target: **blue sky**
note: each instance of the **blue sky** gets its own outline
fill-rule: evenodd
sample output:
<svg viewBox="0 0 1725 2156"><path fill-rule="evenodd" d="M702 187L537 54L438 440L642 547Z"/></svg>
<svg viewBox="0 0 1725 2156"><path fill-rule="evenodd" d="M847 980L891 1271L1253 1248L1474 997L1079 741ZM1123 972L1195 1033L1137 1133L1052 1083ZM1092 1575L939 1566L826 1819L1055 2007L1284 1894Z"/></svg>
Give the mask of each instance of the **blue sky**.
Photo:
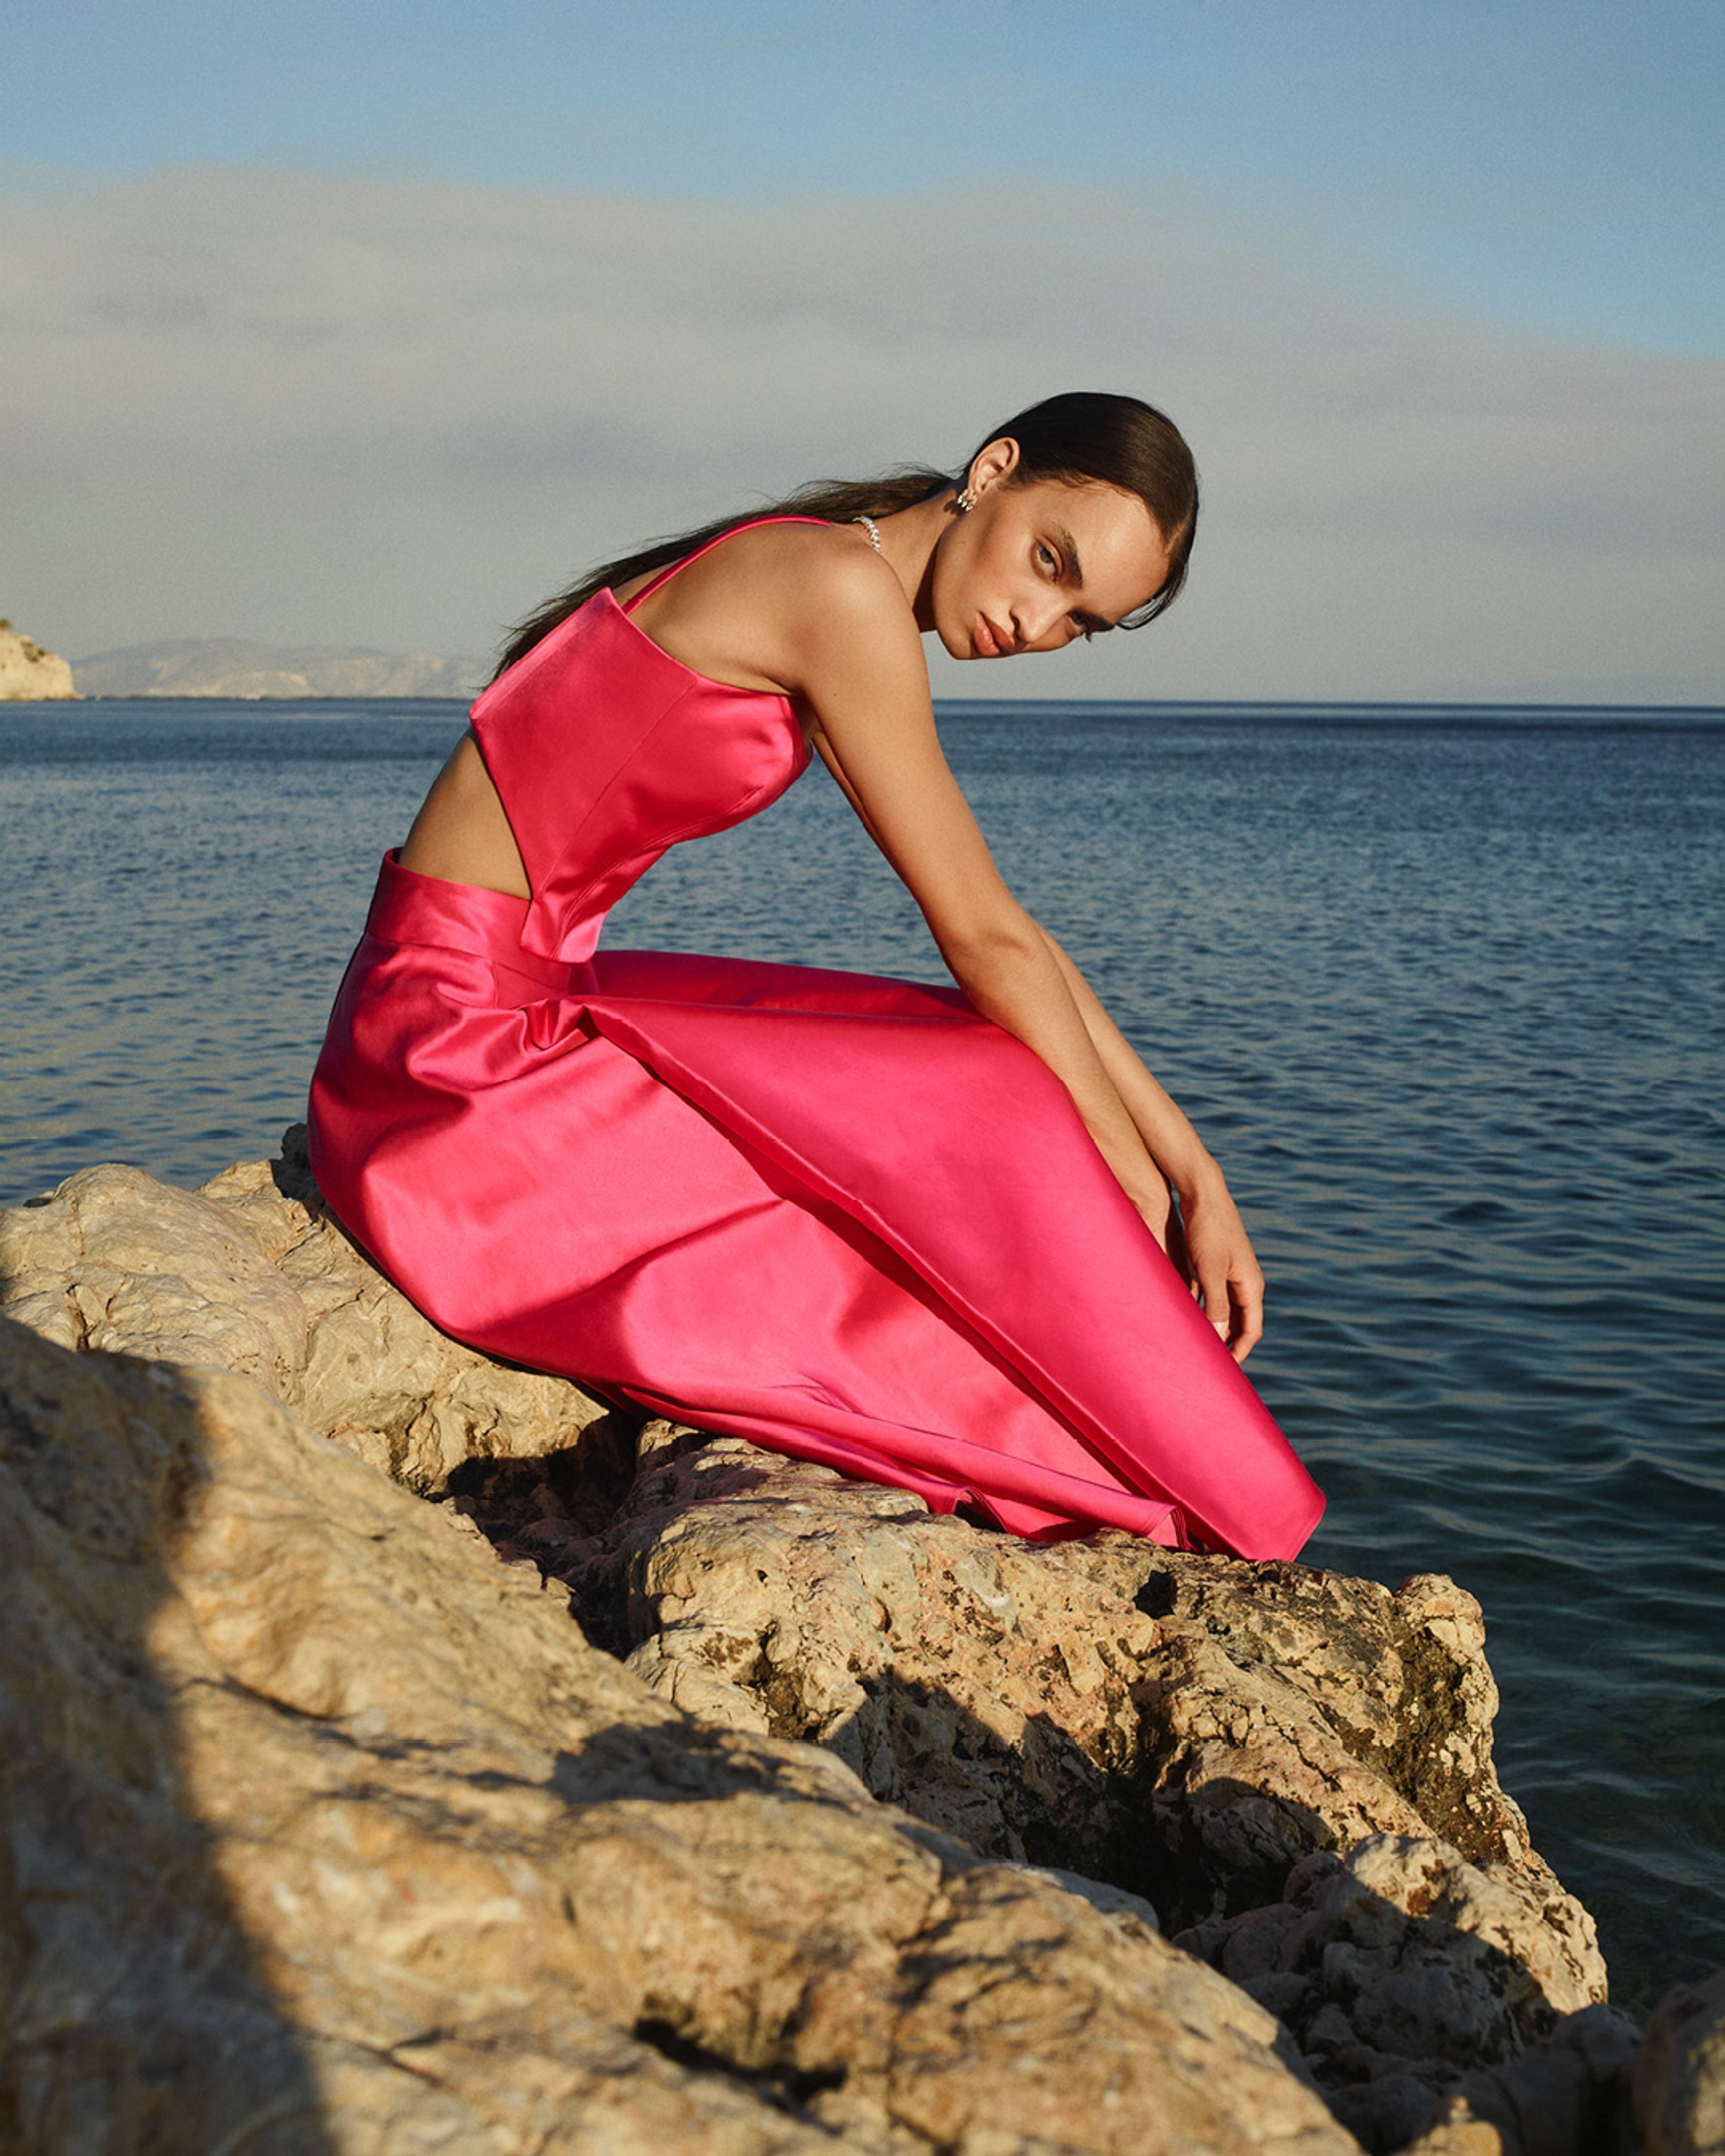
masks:
<svg viewBox="0 0 1725 2156"><path fill-rule="evenodd" d="M355 439L392 439L435 366L440 226L472 291L506 260L565 286L566 312L530 326L569 360L558 487L580 485L578 439L651 429L651 414L589 398L581 371L596 349L579 283L604 258L606 204L642 272L616 333L670 346L747 334L711 296L677 314L703 263L752 298L752 352L729 352L732 404L706 403L692 485L769 487L841 455L942 454L973 431L943 367L968 372L987 407L1065 382L1037 379L1036 344L1117 377L1142 349L1150 395L1172 380L1209 429L1199 455L1235 507L1232 598L1170 653L1206 693L1341 693L1358 645L1318 649L1307 613L1276 588L1271 527L1302 490L1316 523L1378 524L1378 539L1327 562L1327 579L1374 577L1373 603L1408 612L1404 664L1384 629L1362 693L1667 682L1681 697L1725 693L1725 658L1704 617L1725 536L1706 443L1717 446L1725 325L1725 3L1527 0L1187 0L1184 5L955 0L620 5L119 5L27 0L7 21L8 100L0 203L41 304L14 321L19 467L39 482L43 550L0 556L13 613L74 651L157 634L314 634L481 649L570 546L603 547L686 507L669 478L644 480L632 526L625 473L606 472L568 517L504 454L485 501L454 388L426 398L418 450L367 449L367 500L324 499L337 527L363 526L374 585L319 583L316 488L296 481L282 506L285 553L249 588L198 521L255 515L264 447L305 443L314 392L341 433L348 393L280 359L299 309L305 341L372 325L346 378L375 382L375 403L347 412ZM1469 394L1498 465L1526 413L1529 471L1510 474L1497 537L1550 626L1547 650L1517 660L1512 608L1475 681L1415 620L1458 457L1430 434L1425 465L1399 472L1394 444L1452 426L1465 451ZM467 326L467 365L490 440L558 429L552 390ZM1655 618L1627 658L1563 629L1578 589L1608 607L1625 543L1640 551ZM1655 529L1662 482L1579 496L1561 468L1603 429L1684 496L1671 528ZM1255 433L1296 377L1316 401L1306 477L1281 437ZM116 588L153 502L157 545L186 524L182 579L159 562ZM144 322L140 259L184 299L178 326ZM228 413L226 464L172 392L197 373L199 413ZM428 526L442 519L474 558L443 584ZM386 350L408 335L417 356L390 404ZM910 438L919 378L941 442ZM141 431L165 447L153 477L130 447ZM1507 573L1471 556L1481 604ZM268 311L268 368L243 347ZM439 439L465 475L436 490ZM862 365L872 329L882 343L876 394ZM765 421L786 413L783 470ZM1385 545L1404 573L1383 587Z"/></svg>
<svg viewBox="0 0 1725 2156"><path fill-rule="evenodd" d="M1081 0L1060 12L1023 0L876 0L846 6L802 0L646 0L645 5L282 5L27 3L8 21L8 76L30 93L8 100L8 153L15 174L121 174L191 162L692 198L917 191L1002 178L1204 196L1219 208L1309 228L1414 293L1520 326L1676 352L1717 352L1725 336L1725 7L1717 0L1192 0L1182 6Z"/></svg>

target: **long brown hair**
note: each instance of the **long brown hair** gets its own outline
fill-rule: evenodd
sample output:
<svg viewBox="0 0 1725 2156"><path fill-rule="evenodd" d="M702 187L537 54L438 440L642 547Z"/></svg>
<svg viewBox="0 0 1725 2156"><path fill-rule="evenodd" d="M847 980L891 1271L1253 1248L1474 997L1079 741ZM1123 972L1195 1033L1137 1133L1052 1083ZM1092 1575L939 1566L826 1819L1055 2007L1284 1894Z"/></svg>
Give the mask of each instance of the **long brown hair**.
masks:
<svg viewBox="0 0 1725 2156"><path fill-rule="evenodd" d="M1041 480L1073 485L1097 481L1136 495L1145 503L1168 551L1169 572L1159 592L1119 626L1139 628L1168 609L1185 581L1196 525L1199 501L1197 474L1190 450L1171 419L1148 403L1122 395L1080 392L1055 396L1029 408L989 432L957 476L922 465L899 466L873 480L814 481L767 507L728 516L601 565L516 626L503 651L494 680L597 593L668 567L737 526L767 516L797 516L846 524L860 516L885 516L955 490L983 446L1004 438L1017 442L1020 456L1007 485L1027 485Z"/></svg>

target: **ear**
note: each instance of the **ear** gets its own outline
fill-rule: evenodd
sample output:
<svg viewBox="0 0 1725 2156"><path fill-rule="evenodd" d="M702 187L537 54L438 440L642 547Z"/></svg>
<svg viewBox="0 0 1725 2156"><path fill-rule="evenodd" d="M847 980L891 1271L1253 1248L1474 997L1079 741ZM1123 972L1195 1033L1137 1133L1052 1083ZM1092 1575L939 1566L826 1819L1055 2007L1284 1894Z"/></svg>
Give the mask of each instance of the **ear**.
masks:
<svg viewBox="0 0 1725 2156"><path fill-rule="evenodd" d="M968 484L973 496L980 496L985 490L1009 479L1019 464L1019 449L1016 440L1003 437L985 445L972 461L968 475Z"/></svg>

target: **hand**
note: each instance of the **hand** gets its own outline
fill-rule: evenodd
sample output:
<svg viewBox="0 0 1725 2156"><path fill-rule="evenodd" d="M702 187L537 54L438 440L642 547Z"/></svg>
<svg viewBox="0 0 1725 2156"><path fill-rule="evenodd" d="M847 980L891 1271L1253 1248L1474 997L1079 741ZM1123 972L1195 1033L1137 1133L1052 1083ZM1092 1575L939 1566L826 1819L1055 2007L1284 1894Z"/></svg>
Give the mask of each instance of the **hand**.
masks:
<svg viewBox="0 0 1725 2156"><path fill-rule="evenodd" d="M1265 1281L1240 1214L1218 1172L1212 1179L1182 1197L1177 1239L1168 1244L1199 1303L1237 1363L1243 1363L1261 1337Z"/></svg>

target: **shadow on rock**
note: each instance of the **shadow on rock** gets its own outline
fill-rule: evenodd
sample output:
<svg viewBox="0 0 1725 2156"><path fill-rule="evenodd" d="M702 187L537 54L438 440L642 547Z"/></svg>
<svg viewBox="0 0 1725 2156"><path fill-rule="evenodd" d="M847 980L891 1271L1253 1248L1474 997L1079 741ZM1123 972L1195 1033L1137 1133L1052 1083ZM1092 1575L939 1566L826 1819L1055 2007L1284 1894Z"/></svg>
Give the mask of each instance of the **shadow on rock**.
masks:
<svg viewBox="0 0 1725 2156"><path fill-rule="evenodd" d="M843 1764L814 1748L694 1721L586 1641L530 1568L502 1566L474 1534L299 1423L248 1378L65 1352L11 1324L0 1332L8 1434L4 1550L18 1614L6 1639L13 1903L4 1933L11 2044L0 2091L9 2145L35 2156L165 2148L377 2156L407 2148L491 2151L497 2156L988 2155L1025 2146L1084 2156L1176 2156L1191 2146L1346 2156L1351 2145L1281 2053L1273 2016L1123 1909L974 1853L872 1800Z"/></svg>
<svg viewBox="0 0 1725 2156"><path fill-rule="evenodd" d="M1621 2145L1625 2022L1610 2012L1590 1922L1539 1859L1491 1762L1496 1697L1477 1604L1438 1576L1389 1589L1312 1569L1165 1550L1122 1533L1044 1548L930 1513L916 1497L660 1422L642 1428L567 1382L495 1363L436 1333L328 1219L292 1141L281 1163L242 1164L193 1196L123 1168L87 1170L40 1204L0 1215L0 1301L72 1356L8 1335L18 1501L5 1555L21 1616L7 1642L18 1902L3 1938L19 2032L3 2099L29 2122L101 2116L105 2044L214 2067L223 2088L177 2089L170 2145L200 2145L187 2104L250 2103L249 2149L317 2148L311 2070L343 2152L422 2145L724 2153L1001 2148L1343 2148L1335 2118L1378 2151L1531 2156ZM1673 2155L1712 2097L1715 2054L1685 2021L1667 2047L1681 2069L1637 2092Z"/></svg>
<svg viewBox="0 0 1725 2156"><path fill-rule="evenodd" d="M1632 2025L1610 2011L1592 1922L1540 1861L1491 1766L1491 1685L1476 1604L1445 1579L1416 1579L1399 1593L1296 1566L1250 1566L1113 1537L1042 1548L928 1513L912 1498L660 1423L642 1432L634 1481L607 1529L583 1535L531 1461L476 1467L475 1512L513 1559L548 1561L579 1599L585 1625L663 1696L731 1727L816 1743L847 1763L874 1795L995 1859L1076 1875L1150 1903L1186 1949L1208 1960L1276 2014L1341 2122L1375 2151L1398 2148L1455 2114L1498 2130L1508 2149L1608 2145L1622 2134Z"/></svg>
<svg viewBox="0 0 1725 2156"><path fill-rule="evenodd" d="M313 2156L333 2146L322 2132L316 2076L304 2039L278 2010L258 1953L225 1883L197 1785L212 1768L187 1725L187 1691L201 1680L171 1575L171 1556L207 1481L198 1404L177 1370L116 1358L89 1367L54 1353L18 1327L0 1320L0 1566L6 1608L0 1630L0 1786L4 1788L4 2044L0 2049L0 2113L7 2147L28 2152L242 2148L264 2156Z"/></svg>
<svg viewBox="0 0 1725 2156"><path fill-rule="evenodd" d="M44 1337L76 1352L105 1351L242 1375L356 1456L420 1495L441 1490L452 1471L475 1457L538 1456L579 1447L593 1426L602 1453L617 1419L606 1404L567 1380L492 1360L444 1335L380 1275L324 1205L306 1165L303 1126L288 1131L280 1159L236 1164L194 1194L175 1189L126 1166L84 1169L42 1200L0 1214L0 1304Z"/></svg>
<svg viewBox="0 0 1725 2156"><path fill-rule="evenodd" d="M1209 1961L1276 2015L1292 2036L1337 2118L1372 2151L1396 2150L1438 2124L1450 2104L1500 2128L1510 2148L1614 2148L1628 2139L1628 2071L1638 2035L1633 2023L1606 2005L1589 1924L1578 1906L1524 1869L1470 1865L1454 1848L1434 1838L1372 1836L1343 1856L1318 1853L1296 1866L1279 1901L1179 1933L1175 1943Z"/></svg>
<svg viewBox="0 0 1725 2156"><path fill-rule="evenodd" d="M916 1497L662 1422L634 1439L614 1435L596 1475L594 1431L578 1451L542 1460L473 1460L450 1479L452 1502L510 1562L531 1565L568 1589L588 1636L621 1656L661 1695L723 1723L821 1744L851 1765L871 1792L996 1856L1061 1864L1149 1897L1176 1928L1280 1901L1289 1872L1305 1858L1387 1833L1444 1840L1471 1862L1529 1871L1549 1899L1565 1900L1529 1844L1521 1813L1498 1786L1491 1755L1496 1699L1477 1604L1447 1579L1418 1578L1399 1591L1307 1568L1168 1551L1122 1533L1040 1547L929 1512Z"/></svg>

